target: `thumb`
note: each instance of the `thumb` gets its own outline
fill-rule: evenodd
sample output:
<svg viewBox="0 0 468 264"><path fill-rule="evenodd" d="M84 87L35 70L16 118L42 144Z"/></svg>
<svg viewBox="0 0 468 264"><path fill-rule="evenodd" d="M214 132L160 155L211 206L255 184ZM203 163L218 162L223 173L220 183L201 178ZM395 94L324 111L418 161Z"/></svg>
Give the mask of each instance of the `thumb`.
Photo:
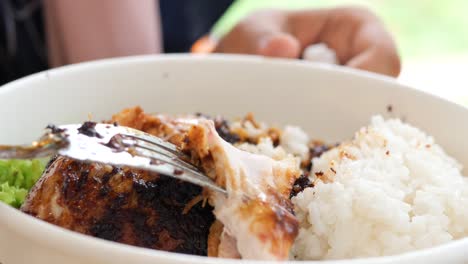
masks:
<svg viewBox="0 0 468 264"><path fill-rule="evenodd" d="M260 36L259 38L253 39L255 43L257 54L270 57L289 58L300 58L301 47L299 42L296 38L289 34L281 32L277 32L264 36Z"/></svg>

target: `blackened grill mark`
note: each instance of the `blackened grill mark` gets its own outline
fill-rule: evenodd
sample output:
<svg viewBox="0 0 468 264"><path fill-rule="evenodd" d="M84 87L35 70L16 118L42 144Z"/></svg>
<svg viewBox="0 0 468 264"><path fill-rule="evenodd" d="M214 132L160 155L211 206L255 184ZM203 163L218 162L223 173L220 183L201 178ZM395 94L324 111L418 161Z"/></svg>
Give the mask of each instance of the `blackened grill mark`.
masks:
<svg viewBox="0 0 468 264"><path fill-rule="evenodd" d="M107 216L109 217L105 217L98 222L93 225L90 229L90 233L94 236L100 238L112 241L117 241L121 238L122 234L121 226L119 226L116 222L111 219L107 219L113 216Z"/></svg>
<svg viewBox="0 0 468 264"><path fill-rule="evenodd" d="M151 181L146 182L142 179L138 179L133 181L133 187L140 200L145 202L152 201L158 197L160 188L157 181L155 182L149 182Z"/></svg>
<svg viewBox="0 0 468 264"><path fill-rule="evenodd" d="M99 197L102 198L106 196L110 193L111 190L109 186L107 185L102 186L99 190Z"/></svg>
<svg viewBox="0 0 468 264"><path fill-rule="evenodd" d="M80 176L77 183L76 189L79 191L81 190L86 183L88 179L89 173L90 173L89 169L84 169L86 170L81 171Z"/></svg>
<svg viewBox="0 0 468 264"><path fill-rule="evenodd" d="M128 196L128 194L123 193L119 193L111 202L111 204L110 206L111 210L115 210L120 208L127 204Z"/></svg>
<svg viewBox="0 0 468 264"><path fill-rule="evenodd" d="M126 178L134 180L135 179L138 177L137 173L136 173L132 170L127 170L123 175L125 176L123 177L127 177Z"/></svg>
<svg viewBox="0 0 468 264"><path fill-rule="evenodd" d="M70 183L70 179L71 179L68 174L64 179L62 185L62 192L64 196L64 198L68 200L69 197L68 193L69 193L68 191Z"/></svg>
<svg viewBox="0 0 468 264"><path fill-rule="evenodd" d="M101 178L101 182L102 184L98 194L100 198L107 196L111 191L111 189L109 185L108 184L109 181L112 177L113 176L119 173L121 173L122 169L123 168L118 167L114 167L113 166L112 171L105 173Z"/></svg>
<svg viewBox="0 0 468 264"><path fill-rule="evenodd" d="M207 240L209 229L214 220L212 212L212 207L208 206L203 207L199 204L195 205L186 215L182 216L182 212L189 201L195 196L201 193L202 189L198 186L185 182L179 181L164 175L160 175L160 178L155 182L146 182L146 186L140 183L137 192L139 197L139 201L143 204L150 205L158 214L159 218L158 225L169 233L173 239L184 241L175 250L176 252L200 255L207 255ZM169 219L179 219L177 222Z"/></svg>
<svg viewBox="0 0 468 264"><path fill-rule="evenodd" d="M188 214L182 214L187 203L202 192L201 187L163 175L142 173L138 171L117 167L108 168L99 164L88 164L66 159L60 170L55 173L61 173L62 191L67 198L63 200L64 206L69 208L78 226L87 228L79 231L104 239L139 246L182 253L207 256L207 240L210 227L214 220L213 208L208 205L204 206L200 203L192 207ZM122 186L128 183L132 184L130 190L119 194L112 186ZM90 216L95 209L99 209L99 214ZM120 175L110 183L115 174ZM92 180L99 177L99 181Z"/></svg>
<svg viewBox="0 0 468 264"><path fill-rule="evenodd" d="M160 227L156 227L156 230L152 230L146 223L147 217L147 215L137 211L132 213L132 217L134 229L136 233L139 238L141 246L147 247L151 247L155 245L157 242L157 233L161 232Z"/></svg>
<svg viewBox="0 0 468 264"><path fill-rule="evenodd" d="M76 161L71 161L73 162L68 162L63 172L63 178L62 182L61 189L64 199L70 202L81 199L86 196L85 190L87 185L91 167L89 166L80 166L80 163ZM77 209L76 207L72 209Z"/></svg>
<svg viewBox="0 0 468 264"><path fill-rule="evenodd" d="M129 194L119 194L114 200L103 218L92 227L91 233L98 237L119 242L124 225L130 224L130 228L136 237L137 246L167 250L183 253L207 256L207 240L209 229L214 220L211 206L202 207L200 203L196 205L185 215L181 215L186 204L195 196L201 193L202 188L192 184L176 180L160 174L156 180L148 181L141 179L138 174L124 171L123 178L132 180L132 190L138 202L138 208L127 209L128 205ZM152 208L157 215L152 215L141 208ZM114 169L112 173L118 173ZM176 248L166 248L172 246ZM128 221L129 217L133 220Z"/></svg>
<svg viewBox="0 0 468 264"><path fill-rule="evenodd" d="M102 136L97 132L95 128L97 123L96 122L86 121L88 122L84 122L83 124L78 130L79 133L87 136L92 137L102 138Z"/></svg>
<svg viewBox="0 0 468 264"><path fill-rule="evenodd" d="M121 172L123 170L119 167L113 167L111 172L105 173L102 177L102 182L103 184L107 184L111 178L113 176Z"/></svg>
<svg viewBox="0 0 468 264"><path fill-rule="evenodd" d="M58 155L54 155L48 162L45 167L45 170L43 174L48 174L52 168L52 166L51 165L56 161L59 156Z"/></svg>
<svg viewBox="0 0 468 264"><path fill-rule="evenodd" d="M64 173L64 177L62 185L62 191L63 195L66 200L70 200L74 198L76 193L76 191L74 188L75 183L76 183L79 178L77 174L79 172L79 168L76 166L76 162L72 162L67 165L65 170Z"/></svg>

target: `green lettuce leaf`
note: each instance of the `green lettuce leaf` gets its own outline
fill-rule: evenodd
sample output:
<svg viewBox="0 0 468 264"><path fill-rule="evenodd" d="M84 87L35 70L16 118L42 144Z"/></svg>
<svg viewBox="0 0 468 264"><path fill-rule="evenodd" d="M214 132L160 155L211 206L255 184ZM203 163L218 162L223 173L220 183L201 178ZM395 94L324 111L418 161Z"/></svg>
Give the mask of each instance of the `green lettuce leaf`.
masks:
<svg viewBox="0 0 468 264"><path fill-rule="evenodd" d="M41 176L44 170L47 160L42 160L37 159L33 160L0 160L0 201L15 207L19 208L25 200L27 194L31 188Z"/></svg>

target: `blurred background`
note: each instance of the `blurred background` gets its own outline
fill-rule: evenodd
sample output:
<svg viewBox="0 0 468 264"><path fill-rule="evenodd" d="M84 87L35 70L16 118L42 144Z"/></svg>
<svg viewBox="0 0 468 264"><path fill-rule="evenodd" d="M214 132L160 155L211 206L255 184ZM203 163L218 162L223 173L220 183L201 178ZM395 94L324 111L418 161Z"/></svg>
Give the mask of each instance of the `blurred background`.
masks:
<svg viewBox="0 0 468 264"><path fill-rule="evenodd" d="M468 0L236 0L230 5L233 0L159 0L161 16L164 45L164 52L187 52L195 40L206 34L216 20L217 22L212 30L212 34L219 37L226 33L245 16L258 9L267 8L285 8L289 9L312 8L319 8L349 5L363 6L369 8L380 17L393 35L402 58L402 72L399 78L400 82L468 106L468 85L464 75L468 67ZM0 47L0 84L31 73L47 69L48 65L47 46L45 42L44 24L41 14L41 7L45 0L0 0L0 45L5 43L5 48ZM89 1L92 5L98 5L104 1ZM219 21L217 18L228 8Z"/></svg>
<svg viewBox="0 0 468 264"><path fill-rule="evenodd" d="M399 81L413 87L433 93L448 99L468 106L468 0L462 0L316 0L237 0L216 25L213 31L216 34L222 34L228 31L244 16L259 8L271 7L290 8L294 9L308 7L329 7L341 5L360 5L371 9L384 21L389 30L393 33L402 57L403 66Z"/></svg>

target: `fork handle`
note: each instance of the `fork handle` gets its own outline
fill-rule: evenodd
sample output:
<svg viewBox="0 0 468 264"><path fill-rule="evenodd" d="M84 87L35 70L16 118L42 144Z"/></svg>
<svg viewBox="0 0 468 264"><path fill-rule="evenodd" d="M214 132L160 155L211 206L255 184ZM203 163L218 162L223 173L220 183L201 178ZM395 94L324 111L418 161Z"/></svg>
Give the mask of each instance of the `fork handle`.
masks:
<svg viewBox="0 0 468 264"><path fill-rule="evenodd" d="M39 158L46 157L54 155L57 151L49 147L45 147L23 146L14 146L0 145L0 159L26 159Z"/></svg>

